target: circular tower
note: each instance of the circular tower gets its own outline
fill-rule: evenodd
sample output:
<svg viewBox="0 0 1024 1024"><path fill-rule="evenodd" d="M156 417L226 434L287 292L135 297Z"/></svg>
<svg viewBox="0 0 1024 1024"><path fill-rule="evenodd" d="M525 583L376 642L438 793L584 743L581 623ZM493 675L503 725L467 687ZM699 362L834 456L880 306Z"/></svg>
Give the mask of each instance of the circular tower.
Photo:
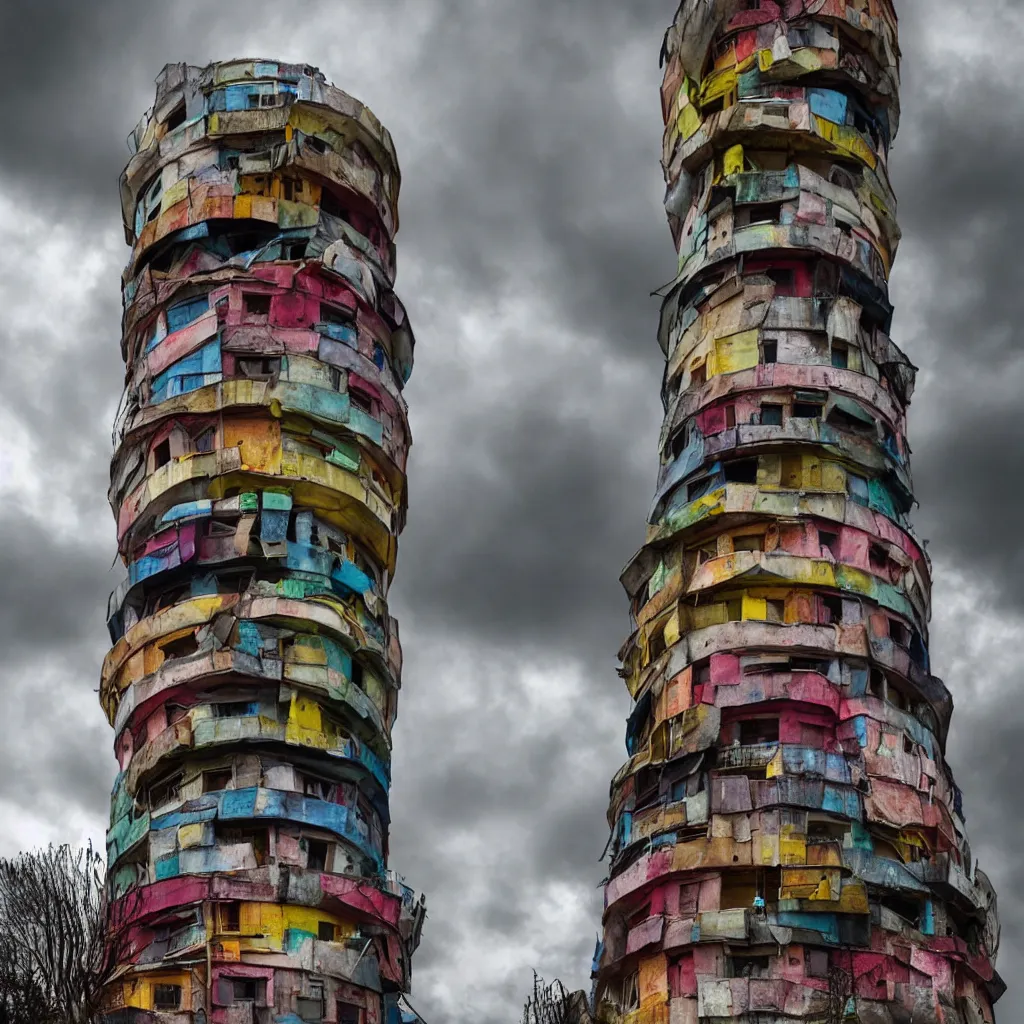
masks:
<svg viewBox="0 0 1024 1024"><path fill-rule="evenodd" d="M684 0L663 45L664 165L670 226L679 254L679 275L665 291L659 341L666 358L659 477L644 546L624 572L634 631L621 651L622 673L635 703L626 729L629 760L612 782L604 938L596 962L595 1008L602 1022L697 1024L865 1021L874 1024L990 1024L1002 984L992 965L999 940L994 893L971 857L959 792L943 757L952 697L929 666L930 562L908 519L913 501L905 420L916 371L891 338L887 279L900 235L886 157L899 120L896 16L888 0Z"/></svg>
<svg viewBox="0 0 1024 1024"><path fill-rule="evenodd" d="M100 699L113 727L118 766L108 837L109 879L118 902L117 971L108 991L111 1021L225 1024L390 1024L413 1019L402 1006L425 907L387 866L391 735L402 669L398 630L386 603L406 508L406 463L410 437L402 389L412 369L413 336L394 288L399 172L391 137L365 105L328 84L315 67L241 59L207 66L168 65L157 80L156 102L128 139L132 155L120 184L129 257L123 278L125 389L115 429L110 495L127 579L111 597L108 615L112 646L103 666Z"/></svg>

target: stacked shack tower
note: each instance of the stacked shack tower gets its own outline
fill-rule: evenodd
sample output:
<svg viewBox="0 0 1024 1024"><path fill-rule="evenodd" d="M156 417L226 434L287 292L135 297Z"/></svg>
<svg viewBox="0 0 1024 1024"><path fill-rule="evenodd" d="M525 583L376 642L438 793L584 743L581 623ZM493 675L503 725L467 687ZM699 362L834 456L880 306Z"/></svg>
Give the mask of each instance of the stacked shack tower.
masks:
<svg viewBox="0 0 1024 1024"><path fill-rule="evenodd" d="M929 666L930 564L908 520L913 501L905 427L915 370L889 336L892 313L886 285L899 236L886 159L898 122L898 49L895 13L887 0L685 0L665 41L663 100L668 211L680 272L666 293L659 339L666 358L661 469L644 547L623 573L635 630L621 652L624 677L635 702L626 733L630 759L613 781L609 819L613 829L603 942L598 954L595 1005L600 1020L641 1024L864 1022L872 1024L990 1024L1002 984L992 968L999 935L993 890L970 856L960 796L943 755L953 702Z"/></svg>
<svg viewBox="0 0 1024 1024"><path fill-rule="evenodd" d="M406 508L406 461L410 438L402 389L412 369L413 337L393 288L399 171L391 138L371 112L307 66L243 60L198 67L168 65L158 79L156 101L128 141L133 154L120 183L126 235L132 250L123 285L126 388L116 430L110 497L128 578L112 597L108 614L112 646L102 670L101 701L113 727L119 765L108 836L110 880L119 899L119 968L109 989L110 1021L224 1024L390 1024L414 1018L402 1009L424 904L387 868L391 731L396 713L402 659L397 624L388 614L387 597Z"/></svg>

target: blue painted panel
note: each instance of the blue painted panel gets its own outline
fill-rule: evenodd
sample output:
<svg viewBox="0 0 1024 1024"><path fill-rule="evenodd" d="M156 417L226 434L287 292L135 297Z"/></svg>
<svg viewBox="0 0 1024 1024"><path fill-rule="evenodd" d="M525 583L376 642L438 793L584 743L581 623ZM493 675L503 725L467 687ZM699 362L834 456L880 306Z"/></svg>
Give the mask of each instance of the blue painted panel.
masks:
<svg viewBox="0 0 1024 1024"><path fill-rule="evenodd" d="M817 88L809 88L807 92L811 112L837 125L845 125L847 116L848 100L844 93L833 90Z"/></svg>
<svg viewBox="0 0 1024 1024"><path fill-rule="evenodd" d="M209 301L207 296L200 296L172 306L167 311L168 332L174 332L192 323L209 310Z"/></svg>
<svg viewBox="0 0 1024 1024"><path fill-rule="evenodd" d="M779 926L811 930L819 933L828 941L834 944L838 944L839 938L838 917L834 914L824 913L820 914L799 912L780 912L776 915Z"/></svg>
<svg viewBox="0 0 1024 1024"><path fill-rule="evenodd" d="M331 575L333 579L349 590L359 594L364 594L372 589L373 585L371 578L352 562L344 561L334 571Z"/></svg>

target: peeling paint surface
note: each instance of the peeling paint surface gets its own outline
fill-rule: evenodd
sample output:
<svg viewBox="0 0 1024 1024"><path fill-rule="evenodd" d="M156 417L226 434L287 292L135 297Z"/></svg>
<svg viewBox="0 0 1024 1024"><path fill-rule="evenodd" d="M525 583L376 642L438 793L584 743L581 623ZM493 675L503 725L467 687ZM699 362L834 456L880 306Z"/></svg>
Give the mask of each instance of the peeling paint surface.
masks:
<svg viewBox="0 0 1024 1024"><path fill-rule="evenodd" d="M666 360L659 478L644 545L621 576L631 603L632 633L620 651L621 672L634 702L625 737L629 759L612 781L603 939L595 956L594 1009L604 1024L695 1024L707 1022L869 1021L873 1024L994 1024L993 1006L1006 988L994 967L1000 937L995 892L971 854L961 797L944 757L953 700L929 666L931 564L909 518L914 500L906 429L916 370L891 338L888 278L900 237L886 159L899 122L897 18L888 0L683 0L662 49L666 210L679 257L677 277L665 289L659 340Z"/></svg>
<svg viewBox="0 0 1024 1024"><path fill-rule="evenodd" d="M390 754L402 665L398 627L386 604L406 509L405 463L411 440L402 390L412 370L413 334L394 289L399 171L390 135L369 110L308 66L241 59L207 66L167 65L157 80L156 101L128 139L132 155L121 179L122 210L131 257L123 275L125 388L118 414L109 494L126 578L109 599L110 648L101 673L100 702L112 726L118 767L107 837L109 867L131 951L108 990L110 1022L399 1024L412 1019L404 1002L426 905L388 866Z"/></svg>

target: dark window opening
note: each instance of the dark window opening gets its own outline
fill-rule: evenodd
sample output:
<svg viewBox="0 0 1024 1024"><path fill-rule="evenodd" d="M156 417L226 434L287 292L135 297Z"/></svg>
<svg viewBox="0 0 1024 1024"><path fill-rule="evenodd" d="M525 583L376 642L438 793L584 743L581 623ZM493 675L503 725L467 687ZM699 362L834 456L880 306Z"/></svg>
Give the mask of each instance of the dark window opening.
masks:
<svg viewBox="0 0 1024 1024"><path fill-rule="evenodd" d="M888 566L888 553L886 549L880 545L872 544L869 548L869 560L870 568L876 572L887 572Z"/></svg>
<svg viewBox="0 0 1024 1024"><path fill-rule="evenodd" d="M830 667L830 663L824 660L811 658L794 657L790 659L790 669L793 671L807 671L816 673L827 677Z"/></svg>
<svg viewBox="0 0 1024 1024"><path fill-rule="evenodd" d="M282 361L279 357L253 359L249 358L237 360L237 366L240 376L250 379L261 380L269 379L280 374Z"/></svg>
<svg viewBox="0 0 1024 1024"><path fill-rule="evenodd" d="M215 717L220 718L226 718L241 717L257 715L259 711L258 704L254 702L237 701L214 704L213 707Z"/></svg>
<svg viewBox="0 0 1024 1024"><path fill-rule="evenodd" d="M307 840L307 867L311 870L318 870L322 871L326 870L329 846L326 842L321 841Z"/></svg>
<svg viewBox="0 0 1024 1024"><path fill-rule="evenodd" d="M742 621L742 599L737 598L726 601L727 621L734 622Z"/></svg>
<svg viewBox="0 0 1024 1024"><path fill-rule="evenodd" d="M158 1011L175 1011L180 1009L182 994L182 986L169 984L156 984L153 989L154 1009Z"/></svg>
<svg viewBox="0 0 1024 1024"><path fill-rule="evenodd" d="M811 419L820 418L824 407L822 404L803 402L796 402L793 406L793 416L796 418L806 418Z"/></svg>
<svg viewBox="0 0 1024 1024"><path fill-rule="evenodd" d="M733 955L728 958L729 975L734 978L751 978L758 979L770 977L770 970L771 958L767 956Z"/></svg>
<svg viewBox="0 0 1024 1024"><path fill-rule="evenodd" d="M692 483L687 486L687 500L691 502L696 500L705 495L713 488L715 481L715 477L705 477Z"/></svg>
<svg viewBox="0 0 1024 1024"><path fill-rule="evenodd" d="M709 561L718 557L717 545L714 541L710 543L703 545L698 549L697 554L698 565L702 565Z"/></svg>
<svg viewBox="0 0 1024 1024"><path fill-rule="evenodd" d="M915 747L914 741L908 736L904 734L903 741L903 749L905 754L913 754Z"/></svg>
<svg viewBox="0 0 1024 1024"><path fill-rule="evenodd" d="M656 632L650 635L648 643L649 662L654 662L667 650L667 646L664 635L664 628L659 628Z"/></svg>
<svg viewBox="0 0 1024 1024"><path fill-rule="evenodd" d="M757 484L758 464L758 459L746 459L726 463L724 467L725 480L730 483Z"/></svg>
<svg viewBox="0 0 1024 1024"><path fill-rule="evenodd" d="M228 933L236 933L240 932L240 903L236 902L221 905L221 931Z"/></svg>
<svg viewBox="0 0 1024 1024"><path fill-rule="evenodd" d="M875 667L870 670L869 683L869 693L874 697L885 700L886 680L884 673Z"/></svg>
<svg viewBox="0 0 1024 1024"><path fill-rule="evenodd" d="M321 306L320 315L320 321L324 323L345 326L352 326L356 320L355 313L342 307L333 306L325 304Z"/></svg>
<svg viewBox="0 0 1024 1024"><path fill-rule="evenodd" d="M363 1024L363 1008L349 1003L341 1002L337 1002L336 1009L337 1024Z"/></svg>
<svg viewBox="0 0 1024 1024"><path fill-rule="evenodd" d="M819 543L823 555L827 550L835 559L839 559L839 537L838 533L819 530Z"/></svg>
<svg viewBox="0 0 1024 1024"><path fill-rule="evenodd" d="M773 364L777 362L778 350L778 343L774 340L765 340L761 346L762 364Z"/></svg>
<svg viewBox="0 0 1024 1024"><path fill-rule="evenodd" d="M689 423L682 428L676 431L670 441L669 450L672 460L677 459L687 447L689 443L690 436Z"/></svg>
<svg viewBox="0 0 1024 1024"><path fill-rule="evenodd" d="M233 1002L236 1004L244 1002L262 1003L266 984L265 979L231 978Z"/></svg>
<svg viewBox="0 0 1024 1024"><path fill-rule="evenodd" d="M321 192L320 208L322 213L339 218L344 218L345 211L339 200L328 188L324 187Z"/></svg>
<svg viewBox="0 0 1024 1024"><path fill-rule="evenodd" d="M740 536L733 538L733 547L735 552L745 551L754 552L762 552L764 549L764 536L761 534L747 534L749 535Z"/></svg>
<svg viewBox="0 0 1024 1024"><path fill-rule="evenodd" d="M282 257L284 260L295 261L304 259L306 255L308 240L301 240L299 241L285 242L282 246Z"/></svg>
<svg viewBox="0 0 1024 1024"><path fill-rule="evenodd" d="M181 705L170 703L166 706L166 712L168 724L172 725L184 718L187 713L187 709Z"/></svg>
<svg viewBox="0 0 1024 1024"><path fill-rule="evenodd" d="M821 597L821 619L820 624L824 625L833 624L840 624L843 619L843 610L842 599L836 596L827 595Z"/></svg>
<svg viewBox="0 0 1024 1024"><path fill-rule="evenodd" d="M766 223L777 223L780 218L782 206L780 202L743 205L736 210L735 225L737 227ZM784 116L788 115L788 105L782 105L781 112ZM770 113L766 108L765 113Z"/></svg>
<svg viewBox="0 0 1024 1024"><path fill-rule="evenodd" d="M321 941L334 942L336 937L336 927L333 923L325 921L318 921L318 939Z"/></svg>
<svg viewBox="0 0 1024 1024"><path fill-rule="evenodd" d="M203 793L220 792L227 789L231 786L233 779L233 775L230 769L205 772L202 774Z"/></svg>
<svg viewBox="0 0 1024 1024"><path fill-rule="evenodd" d="M767 276L775 283L775 296L791 296L795 294L795 272L791 269L778 269L776 268L767 270Z"/></svg>
<svg viewBox="0 0 1024 1024"><path fill-rule="evenodd" d="M271 295L251 293L246 293L243 298L244 310L247 315L260 316L264 316L269 315L271 304Z"/></svg>
<svg viewBox="0 0 1024 1024"><path fill-rule="evenodd" d="M910 643L910 633L909 629L897 620L890 618L888 621L888 632L891 639L898 645L902 647L908 647Z"/></svg>
<svg viewBox="0 0 1024 1024"><path fill-rule="evenodd" d="M190 633L165 644L161 647L165 660L188 657L198 652L198 644L194 634Z"/></svg>
<svg viewBox="0 0 1024 1024"><path fill-rule="evenodd" d="M761 718L743 721L739 723L739 736L740 744L744 746L773 743L779 742L780 734L779 718Z"/></svg>
<svg viewBox="0 0 1024 1024"><path fill-rule="evenodd" d="M921 911L920 905L909 899L904 899L887 891L878 898L880 905L898 916L916 929L920 921Z"/></svg>
<svg viewBox="0 0 1024 1024"><path fill-rule="evenodd" d="M725 422L727 428L732 428L736 426L736 411L734 405L729 405L725 407Z"/></svg>
<svg viewBox="0 0 1024 1024"><path fill-rule="evenodd" d="M150 797L149 802L151 810L160 807L177 799L179 795L179 788L183 777L179 774L153 785L150 789Z"/></svg>
<svg viewBox="0 0 1024 1024"><path fill-rule="evenodd" d="M364 670L362 664L357 661L353 660L352 665L351 681L357 688L364 689Z"/></svg>
<svg viewBox="0 0 1024 1024"><path fill-rule="evenodd" d="M315 136L308 136L305 140L306 146L316 153L321 154L321 155L327 152L328 147L326 142Z"/></svg>
<svg viewBox="0 0 1024 1024"><path fill-rule="evenodd" d="M186 119L186 106L184 100L176 105L168 116L166 122L166 131L170 132L174 130L184 123Z"/></svg>
<svg viewBox="0 0 1024 1024"><path fill-rule="evenodd" d="M783 426L783 406L776 404L763 404L761 407L761 425Z"/></svg>
<svg viewBox="0 0 1024 1024"><path fill-rule="evenodd" d="M352 389L350 386L349 393L350 404L368 415L372 415L373 411L373 401L368 395L358 390Z"/></svg>
<svg viewBox="0 0 1024 1024"><path fill-rule="evenodd" d="M167 464L171 461L171 456L170 441L169 438L161 442L153 448L154 469L158 469Z"/></svg>
<svg viewBox="0 0 1024 1024"><path fill-rule="evenodd" d="M693 388L702 387L706 382L707 378L706 367L706 363L701 363L699 366L691 370L690 386Z"/></svg>
<svg viewBox="0 0 1024 1024"><path fill-rule="evenodd" d="M846 369L849 365L849 354L847 346L833 343L831 357L831 363L834 368L841 368Z"/></svg>
<svg viewBox="0 0 1024 1024"><path fill-rule="evenodd" d="M766 607L765 621L777 623L783 623L785 620L785 601L769 599L765 601Z"/></svg>
<svg viewBox="0 0 1024 1024"><path fill-rule="evenodd" d="M300 195L303 190L302 182L290 177L285 177L281 179L282 198L286 201L295 201L296 195Z"/></svg>

